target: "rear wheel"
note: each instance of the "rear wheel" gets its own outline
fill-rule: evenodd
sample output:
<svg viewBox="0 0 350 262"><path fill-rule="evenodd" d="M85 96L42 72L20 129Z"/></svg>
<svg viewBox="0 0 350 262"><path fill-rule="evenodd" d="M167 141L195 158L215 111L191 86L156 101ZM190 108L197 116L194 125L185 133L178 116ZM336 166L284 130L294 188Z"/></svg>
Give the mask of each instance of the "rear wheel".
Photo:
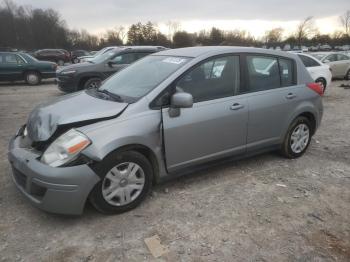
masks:
<svg viewBox="0 0 350 262"><path fill-rule="evenodd" d="M89 197L89 199L93 206L100 212L112 214L126 212L136 207L143 201L150 191L152 184L153 170L151 165L147 158L141 154L135 151L125 151L113 153L106 157L96 168L101 180L98 184L96 184Z"/></svg>
<svg viewBox="0 0 350 262"><path fill-rule="evenodd" d="M311 139L312 130L310 121L305 117L300 116L296 118L290 126L287 133L281 148L281 152L285 157L290 158L297 158L303 155L307 149L310 143Z"/></svg>
<svg viewBox="0 0 350 262"><path fill-rule="evenodd" d="M77 58L76 57L73 61L74 65L75 64L79 63L80 60Z"/></svg>
<svg viewBox="0 0 350 262"><path fill-rule="evenodd" d="M102 82L100 78L91 78L87 80L84 84L84 88L87 89L93 88L97 88L101 85L101 81Z"/></svg>
<svg viewBox="0 0 350 262"><path fill-rule="evenodd" d="M38 85L41 81L41 77L39 73L34 71L32 72L27 72L25 75L25 80L28 85Z"/></svg>
<svg viewBox="0 0 350 262"><path fill-rule="evenodd" d="M322 88L323 90L323 92L324 94L327 86L327 83L325 79L321 77L321 78L316 79L316 80L315 82L319 84Z"/></svg>

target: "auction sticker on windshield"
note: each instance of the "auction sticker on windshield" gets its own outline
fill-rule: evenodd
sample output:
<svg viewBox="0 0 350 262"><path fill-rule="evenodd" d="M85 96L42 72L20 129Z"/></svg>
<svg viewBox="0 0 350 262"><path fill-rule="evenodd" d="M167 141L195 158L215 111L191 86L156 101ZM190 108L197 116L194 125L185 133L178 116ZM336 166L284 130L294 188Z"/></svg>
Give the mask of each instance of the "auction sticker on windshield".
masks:
<svg viewBox="0 0 350 262"><path fill-rule="evenodd" d="M170 57L166 58L163 60L162 61L167 63L180 64L186 61L187 59L180 58L174 57Z"/></svg>

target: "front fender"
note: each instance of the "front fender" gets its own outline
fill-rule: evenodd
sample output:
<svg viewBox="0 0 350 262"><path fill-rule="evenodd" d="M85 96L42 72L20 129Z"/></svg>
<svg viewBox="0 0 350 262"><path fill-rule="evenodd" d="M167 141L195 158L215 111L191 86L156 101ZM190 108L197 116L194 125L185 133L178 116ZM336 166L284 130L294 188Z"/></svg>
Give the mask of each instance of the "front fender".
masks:
<svg viewBox="0 0 350 262"><path fill-rule="evenodd" d="M160 128L160 114L156 111L148 111L129 118L118 118L94 124L87 127L82 127L78 129L88 136L93 143L82 152L84 155L95 161L102 161L107 155L116 150L125 146L136 145L142 146L148 148L153 153L157 160L161 174L165 170L163 167L162 144Z"/></svg>

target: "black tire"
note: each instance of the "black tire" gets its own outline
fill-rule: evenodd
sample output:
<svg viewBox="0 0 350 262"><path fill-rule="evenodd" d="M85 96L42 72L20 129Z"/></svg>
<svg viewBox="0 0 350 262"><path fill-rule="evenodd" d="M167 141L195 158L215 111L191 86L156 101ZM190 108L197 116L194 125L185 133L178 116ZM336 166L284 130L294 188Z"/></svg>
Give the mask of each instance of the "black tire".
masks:
<svg viewBox="0 0 350 262"><path fill-rule="evenodd" d="M77 58L76 57L73 61L74 64L76 64L80 62L81 61Z"/></svg>
<svg viewBox="0 0 350 262"><path fill-rule="evenodd" d="M311 123L310 122L306 117L300 116L299 115L292 123L288 129L287 134L286 134L282 145L281 146L280 152L284 157L292 159L297 158L303 155L307 149L311 141L312 136L313 132ZM308 127L309 131L309 138L307 143L305 147L302 151L297 153L292 150L291 139L292 134L296 127L300 125L300 124L304 124Z"/></svg>
<svg viewBox="0 0 350 262"><path fill-rule="evenodd" d="M86 81L83 86L85 88L83 89L98 88L101 84L102 80L100 78L94 77L95 78L91 78Z"/></svg>
<svg viewBox="0 0 350 262"><path fill-rule="evenodd" d="M327 83L325 79L321 77L315 80L317 81L314 82L321 84L323 89L323 92L324 94L327 86Z"/></svg>
<svg viewBox="0 0 350 262"><path fill-rule="evenodd" d="M347 72L346 76L345 77L346 80L350 80L350 68Z"/></svg>
<svg viewBox="0 0 350 262"><path fill-rule="evenodd" d="M32 86L37 85L41 83L41 76L38 72L32 71L28 72L26 72L25 75L25 80L27 84Z"/></svg>
<svg viewBox="0 0 350 262"><path fill-rule="evenodd" d="M135 151L125 151L117 152L119 151L109 154L102 162L100 162L94 169L101 178L100 182L96 184L89 196L89 200L92 205L99 211L106 214L116 214L125 212L135 208L146 198L150 191L152 186L153 176L153 169L151 164L145 156ZM133 201L128 204L120 206L110 205L105 199L102 192L103 182L104 179L110 170L117 165L126 162L131 162L135 163L141 167L144 173L145 180L143 188L141 192Z"/></svg>

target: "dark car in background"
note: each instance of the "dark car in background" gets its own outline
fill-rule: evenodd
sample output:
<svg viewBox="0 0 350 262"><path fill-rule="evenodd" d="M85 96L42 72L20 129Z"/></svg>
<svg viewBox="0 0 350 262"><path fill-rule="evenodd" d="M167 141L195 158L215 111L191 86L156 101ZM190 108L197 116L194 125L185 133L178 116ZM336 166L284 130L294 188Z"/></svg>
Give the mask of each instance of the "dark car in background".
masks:
<svg viewBox="0 0 350 262"><path fill-rule="evenodd" d="M42 79L51 78L55 78L57 65L54 62L40 61L28 54L19 52L0 52L0 81L18 81L25 80L28 85L36 85L40 83Z"/></svg>
<svg viewBox="0 0 350 262"><path fill-rule="evenodd" d="M45 61L49 61L54 62L61 66L68 62L70 62L71 58L70 57L70 53L67 51L63 49L43 49L36 51L33 55L39 60Z"/></svg>
<svg viewBox="0 0 350 262"><path fill-rule="evenodd" d="M57 75L56 76L59 88L65 92L73 92L84 89L99 87L102 81L133 62L150 54L161 51L166 50L166 47L154 46L129 46L116 48L111 51L95 57L87 62L67 66L57 71Z"/></svg>
<svg viewBox="0 0 350 262"><path fill-rule="evenodd" d="M73 52L72 50L70 54L71 58L71 62L75 64L75 63L79 63L80 61L80 57L86 56L90 56L91 55L88 51L84 50L74 50Z"/></svg>

